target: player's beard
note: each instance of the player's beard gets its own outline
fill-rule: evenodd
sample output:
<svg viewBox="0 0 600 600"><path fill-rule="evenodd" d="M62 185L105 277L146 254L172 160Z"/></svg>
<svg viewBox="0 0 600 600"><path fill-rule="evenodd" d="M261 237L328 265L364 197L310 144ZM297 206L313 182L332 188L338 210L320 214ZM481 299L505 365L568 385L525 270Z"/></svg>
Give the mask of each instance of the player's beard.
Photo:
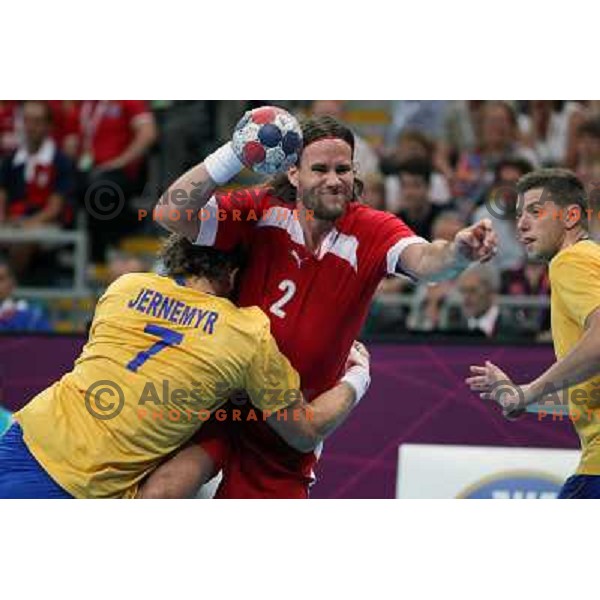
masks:
<svg viewBox="0 0 600 600"><path fill-rule="evenodd" d="M342 191L337 194L328 194L324 197L318 192L314 190L304 191L300 198L305 208L309 210L313 211L313 218L324 221L335 221L344 214L347 205L350 200L349 195Z"/></svg>

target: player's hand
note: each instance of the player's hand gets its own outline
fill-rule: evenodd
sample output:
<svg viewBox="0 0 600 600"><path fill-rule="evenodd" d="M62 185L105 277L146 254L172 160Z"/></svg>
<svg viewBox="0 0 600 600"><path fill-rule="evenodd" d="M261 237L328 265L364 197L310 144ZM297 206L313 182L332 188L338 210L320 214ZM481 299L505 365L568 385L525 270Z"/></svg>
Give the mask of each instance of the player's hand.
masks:
<svg viewBox="0 0 600 600"><path fill-rule="evenodd" d="M470 366L471 377L465 380L471 391L478 392L481 399L494 401L501 407L503 416L509 420L515 420L524 415L526 411L528 385L520 386L516 385L505 372L488 360L484 366Z"/></svg>
<svg viewBox="0 0 600 600"><path fill-rule="evenodd" d="M286 110L276 106L262 106L246 112L235 126L231 142L231 147L238 160L245 166L260 174L269 176L278 173L283 173L296 164L302 145L302 130L296 118Z"/></svg>
<svg viewBox="0 0 600 600"><path fill-rule="evenodd" d="M358 341L354 341L350 352L346 360L345 369L346 373L351 367L359 367L364 369L368 372L370 369L370 354L364 345Z"/></svg>
<svg viewBox="0 0 600 600"><path fill-rule="evenodd" d="M455 237L454 241L459 257L466 260L473 261L485 262L491 259L497 252L497 247L498 241L497 236L492 227L491 219L482 219L473 225L458 232Z"/></svg>

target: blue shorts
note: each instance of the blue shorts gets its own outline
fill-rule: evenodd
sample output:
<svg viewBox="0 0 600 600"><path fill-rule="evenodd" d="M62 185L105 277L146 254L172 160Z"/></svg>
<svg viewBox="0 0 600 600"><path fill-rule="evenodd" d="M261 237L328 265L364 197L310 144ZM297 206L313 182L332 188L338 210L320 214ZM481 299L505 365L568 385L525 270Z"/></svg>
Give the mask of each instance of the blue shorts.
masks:
<svg viewBox="0 0 600 600"><path fill-rule="evenodd" d="M14 423L0 440L0 499L66 499L74 498L56 483L41 466L30 452L23 440L23 431L18 423Z"/></svg>
<svg viewBox="0 0 600 600"><path fill-rule="evenodd" d="M559 499L600 499L600 476L592 475L575 475L568 478L564 484L558 496Z"/></svg>

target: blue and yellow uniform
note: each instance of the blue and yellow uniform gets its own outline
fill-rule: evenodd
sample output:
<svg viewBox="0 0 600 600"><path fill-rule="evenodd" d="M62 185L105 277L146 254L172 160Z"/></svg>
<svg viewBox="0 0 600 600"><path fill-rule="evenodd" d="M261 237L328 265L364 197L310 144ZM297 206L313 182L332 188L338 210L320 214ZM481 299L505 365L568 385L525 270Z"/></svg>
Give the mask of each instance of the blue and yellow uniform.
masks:
<svg viewBox="0 0 600 600"><path fill-rule="evenodd" d="M294 394L265 395L265 389L299 390L299 376L279 350L270 332L269 320L258 307L238 308L227 299L197 291L180 281L154 274L128 274L115 281L98 302L88 341L70 373L38 395L15 416L28 450L53 480L73 497L131 497L136 494L139 483L166 457L190 439L206 419L208 414L226 402L229 390L245 389L255 407L273 412L288 406L299 398Z"/></svg>
<svg viewBox="0 0 600 600"><path fill-rule="evenodd" d="M570 246L559 252L550 262L549 271L551 287L551 325L556 358L560 359L570 352L583 336L587 319L592 312L600 307L600 245L590 240L584 240ZM582 450L581 458L577 471L578 475L600 475L600 377L595 377L568 390L569 414L580 439Z"/></svg>

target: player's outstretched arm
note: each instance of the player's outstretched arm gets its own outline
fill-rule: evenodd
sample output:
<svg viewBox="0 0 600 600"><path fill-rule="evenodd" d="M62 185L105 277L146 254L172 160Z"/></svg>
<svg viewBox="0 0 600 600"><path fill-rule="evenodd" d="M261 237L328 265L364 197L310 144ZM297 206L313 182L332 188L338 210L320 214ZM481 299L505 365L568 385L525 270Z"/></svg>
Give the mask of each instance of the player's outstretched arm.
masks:
<svg viewBox="0 0 600 600"><path fill-rule="evenodd" d="M347 361L345 375L336 386L317 397L312 403L307 404L302 398L292 405L269 416L267 422L289 445L301 452L311 452L328 436L338 427L342 424L366 392L370 384L369 362L369 355L366 349L362 344L355 342Z"/></svg>
<svg viewBox="0 0 600 600"><path fill-rule="evenodd" d="M405 248L401 256L401 262L398 266L399 272L409 272L417 278L426 281L441 281L454 278L459 274L473 261L485 262L489 260L495 255L497 247L497 238L489 219L483 219L477 223L458 232L452 242L438 240L430 243L414 244Z"/></svg>

